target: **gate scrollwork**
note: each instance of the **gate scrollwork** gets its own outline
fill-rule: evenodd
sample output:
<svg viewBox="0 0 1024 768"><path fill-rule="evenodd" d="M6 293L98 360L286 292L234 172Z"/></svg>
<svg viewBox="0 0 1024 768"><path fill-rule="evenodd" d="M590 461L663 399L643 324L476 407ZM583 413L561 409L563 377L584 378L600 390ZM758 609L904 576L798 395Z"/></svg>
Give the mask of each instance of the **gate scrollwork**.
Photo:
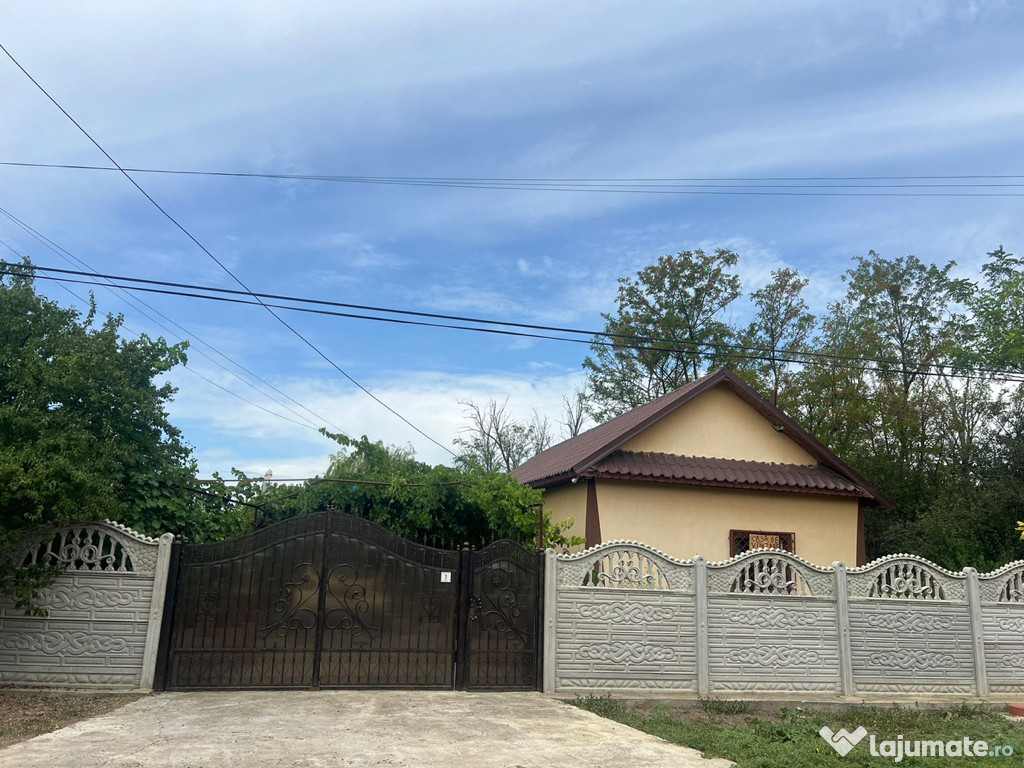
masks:
<svg viewBox="0 0 1024 768"><path fill-rule="evenodd" d="M507 569L493 564L484 574L481 581L481 597L474 596L471 602L470 620L479 620L484 631L502 633L509 640L516 639L525 643L527 638L518 623L522 610L519 604L512 573Z"/></svg>
<svg viewBox="0 0 1024 768"><path fill-rule="evenodd" d="M350 564L340 564L333 569L328 577L327 586L328 596L337 604L325 612L324 627L331 630L339 629L350 632L355 637L365 634L371 637L378 628L370 626L360 617L369 610L369 604L366 598L366 589L358 580L358 570Z"/></svg>
<svg viewBox="0 0 1024 768"><path fill-rule="evenodd" d="M266 639L273 635L283 637L290 631L301 629L308 630L315 627L318 615L317 604L320 577L318 572L310 563L301 563L292 570L292 579L282 586L277 600L274 605L274 612L281 615L278 620L262 628Z"/></svg>

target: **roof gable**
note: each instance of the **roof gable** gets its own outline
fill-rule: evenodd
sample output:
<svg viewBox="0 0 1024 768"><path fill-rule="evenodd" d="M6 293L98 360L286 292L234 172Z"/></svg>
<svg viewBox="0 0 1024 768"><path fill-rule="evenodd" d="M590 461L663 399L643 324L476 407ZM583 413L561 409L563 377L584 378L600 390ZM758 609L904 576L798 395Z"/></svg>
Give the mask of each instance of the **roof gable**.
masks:
<svg viewBox="0 0 1024 768"><path fill-rule="evenodd" d="M557 485L583 473L614 452L621 449L632 439L710 390L719 387L726 387L821 464L853 482L863 490L862 495L888 508L892 503L848 465L730 370L723 368L662 397L638 407L544 451L526 462L512 473L520 482L540 487Z"/></svg>
<svg viewBox="0 0 1024 768"><path fill-rule="evenodd" d="M766 418L728 387L720 386L711 389L660 419L629 440L620 448L625 451L644 452L797 465L816 465L817 459L794 441L786 432L778 430L778 422Z"/></svg>

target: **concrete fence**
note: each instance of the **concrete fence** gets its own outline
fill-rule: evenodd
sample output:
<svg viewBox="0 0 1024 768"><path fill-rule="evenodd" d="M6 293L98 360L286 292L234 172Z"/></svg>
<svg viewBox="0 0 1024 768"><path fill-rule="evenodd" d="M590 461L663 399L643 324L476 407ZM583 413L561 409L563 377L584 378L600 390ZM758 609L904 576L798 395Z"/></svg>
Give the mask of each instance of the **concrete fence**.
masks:
<svg viewBox="0 0 1024 768"><path fill-rule="evenodd" d="M546 552L543 591L543 687L545 691L634 690L694 692L701 695L764 692L873 696L898 694L984 696L991 694L1024 695L1024 560L983 575L970 568L954 573L913 555L888 556L858 568L816 566L782 550L755 550L723 562L676 559L638 542L616 541L570 556ZM64 567L64 573L40 595L47 617L28 617L9 600L0 598L0 685L151 689L154 681L173 537L148 538L114 522L71 525L25 545L14 557L19 564L47 563Z"/></svg>
<svg viewBox="0 0 1024 768"><path fill-rule="evenodd" d="M893 555L850 570L839 562L825 569L781 550L755 550L723 562L676 559L637 542L615 541L572 555L546 554L545 586L544 691L629 689L691 691L702 695L744 692L771 692L861 695L893 694L974 695L1024 693L1024 560L980 576L973 568L953 573L914 555Z"/></svg>
<svg viewBox="0 0 1024 768"><path fill-rule="evenodd" d="M20 566L42 563L61 566L65 569L54 584L41 591L40 604L48 614L44 617L27 616L8 599L0 598L0 684L19 686L63 686L151 690L153 684L172 538L168 533L157 539L145 537L118 523L107 521L100 523L85 523L58 529L48 537L26 543L16 557Z"/></svg>

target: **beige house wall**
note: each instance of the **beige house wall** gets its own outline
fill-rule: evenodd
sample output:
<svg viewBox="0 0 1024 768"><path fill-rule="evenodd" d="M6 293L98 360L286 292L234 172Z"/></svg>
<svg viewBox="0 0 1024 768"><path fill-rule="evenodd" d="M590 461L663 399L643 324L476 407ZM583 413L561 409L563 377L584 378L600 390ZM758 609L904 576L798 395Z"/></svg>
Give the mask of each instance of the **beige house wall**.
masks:
<svg viewBox="0 0 1024 768"><path fill-rule="evenodd" d="M752 491L640 482L598 480L596 486L601 534L604 541L616 539L637 540L679 558L689 558L699 554L712 561L729 558L729 530L746 530L795 533L796 554L818 565L829 565L837 560L852 566L857 564L858 498L765 491ZM566 534L585 536L587 481L582 477L578 484L557 487L545 493L545 506L556 522L572 517L575 524Z"/></svg>
<svg viewBox="0 0 1024 768"><path fill-rule="evenodd" d="M622 450L657 452L688 456L695 456L807 465L817 464L816 459L790 440L786 435L775 430L773 424L732 392L723 387L715 387L652 426L625 444Z"/></svg>
<svg viewBox="0 0 1024 768"><path fill-rule="evenodd" d="M573 518L574 524L567 530L563 530L563 535L585 537L587 486L587 481L585 477L575 484L569 484L545 491L543 500L546 513L551 514L551 521L556 524L562 523L568 518Z"/></svg>
<svg viewBox="0 0 1024 768"><path fill-rule="evenodd" d="M857 536L858 498L764 491L752 491L647 483L597 480L597 493L602 539L630 539L646 543L676 557L688 558L699 554L712 561L729 558L729 533L731 529L794 533L796 554L816 564L828 565L837 560L853 566L857 564Z"/></svg>

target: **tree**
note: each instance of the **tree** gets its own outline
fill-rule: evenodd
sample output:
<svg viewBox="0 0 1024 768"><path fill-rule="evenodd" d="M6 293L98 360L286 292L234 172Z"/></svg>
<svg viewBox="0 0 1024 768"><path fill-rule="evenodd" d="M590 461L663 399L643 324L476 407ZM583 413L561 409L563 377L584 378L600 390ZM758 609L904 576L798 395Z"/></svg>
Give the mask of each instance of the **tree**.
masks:
<svg viewBox="0 0 1024 768"><path fill-rule="evenodd" d="M989 259L982 267L985 283L977 286L971 293L971 304L986 348L987 360L992 367L1024 370L1024 258L1016 257L1000 246L987 254Z"/></svg>
<svg viewBox="0 0 1024 768"><path fill-rule="evenodd" d="M935 499L920 515L920 553L953 570L968 564L984 571L994 569L1008 562L1024 558L1024 537L1019 541L1011 534L1024 512L1024 398L1019 390L1009 402L1001 403L994 421L997 426L988 433L974 452L971 465L967 469L955 468L941 476Z"/></svg>
<svg viewBox="0 0 1024 768"><path fill-rule="evenodd" d="M834 360L816 359L796 374L792 397L787 396L786 406L833 450L867 476L896 502L894 511L872 510L867 517L868 556L872 557L894 551L915 551L946 563L943 553L967 552L970 548L947 546L932 550L928 542L937 542L944 509L964 509L964 499L980 502L981 495L968 492L979 480L978 471L993 448L990 433L1001 407L987 381L957 377L968 363L980 363L971 319L961 311L969 296L969 284L951 277L952 262L940 268L911 256L889 259L871 251L846 273L847 295L828 309L815 349L838 356ZM955 527L947 526L946 531L955 537Z"/></svg>
<svg viewBox="0 0 1024 768"><path fill-rule="evenodd" d="M587 404L591 394L588 383L584 382L583 386L575 386L571 395L563 395L563 407L561 424L563 428L563 435L567 440L576 437L583 431L588 421L587 414Z"/></svg>
<svg viewBox="0 0 1024 768"><path fill-rule="evenodd" d="M92 519L114 518L150 535L201 527L194 517L200 510L183 486L195 474L191 451L167 417L166 405L176 391L169 383L155 384L156 377L185 362L185 344L170 346L162 339L125 340L121 335L122 317L113 315L99 321L94 302L85 315L40 296L34 289L30 262L17 265L3 264L4 271L21 273L0 278L0 550L14 550L26 535L37 534L54 526ZM9 561L0 578L0 590L10 595L35 577L18 572Z"/></svg>
<svg viewBox="0 0 1024 768"><path fill-rule="evenodd" d="M464 436L457 438L455 442L460 451L458 461L465 467L477 466L487 472L498 470L511 472L526 460L549 447L552 441L550 421L535 410L531 419L526 422L515 419L509 411L507 399L499 406L496 400L490 400L486 406L479 406L471 400L459 403L466 407L466 416L469 422L462 430Z"/></svg>
<svg viewBox="0 0 1024 768"><path fill-rule="evenodd" d="M587 410L597 418L611 417L678 387L724 361L734 368L893 500L894 510L871 509L866 516L868 557L909 550L926 556L947 567L989 567L1024 555L1016 536L1007 536L1024 514L1024 417L1021 413L1024 387L993 369L1024 371L1024 261L1001 247L989 253L978 285L953 277L952 262L940 267L911 256L887 259L874 252L855 260L844 276L847 293L816 320L809 313L801 295L808 282L791 269L775 271L769 284L751 295L757 315L741 333L724 323L721 314L738 292L739 282L731 272L735 257L694 252L667 258L620 282L617 313L605 316L608 332L641 338L611 340L597 337L583 366L594 394ZM713 346L736 339L765 351L724 353ZM785 361L793 352L806 363L790 364ZM630 346L652 346L640 352Z"/></svg>
<svg viewBox="0 0 1024 768"><path fill-rule="evenodd" d="M720 320L723 310L740 295L740 280L732 271L739 257L730 250L718 249L710 255L699 249L665 256L636 274L619 280L616 315L604 314L606 336L596 337L591 346L592 354L582 363L594 395L588 406L591 417L600 421L615 416L674 390L700 377L710 367L725 359L719 345L729 342L735 336L730 326Z"/></svg>
<svg viewBox="0 0 1024 768"><path fill-rule="evenodd" d="M765 359L739 362L737 369L749 371L755 378L755 383L771 394L771 402L777 405L780 391L792 378L792 364L788 362L795 354L805 350L814 329L815 320L801 294L809 282L794 269L784 268L773 271L771 282L749 295L758 313L743 334L743 346L758 350L749 352L753 355L763 355Z"/></svg>

